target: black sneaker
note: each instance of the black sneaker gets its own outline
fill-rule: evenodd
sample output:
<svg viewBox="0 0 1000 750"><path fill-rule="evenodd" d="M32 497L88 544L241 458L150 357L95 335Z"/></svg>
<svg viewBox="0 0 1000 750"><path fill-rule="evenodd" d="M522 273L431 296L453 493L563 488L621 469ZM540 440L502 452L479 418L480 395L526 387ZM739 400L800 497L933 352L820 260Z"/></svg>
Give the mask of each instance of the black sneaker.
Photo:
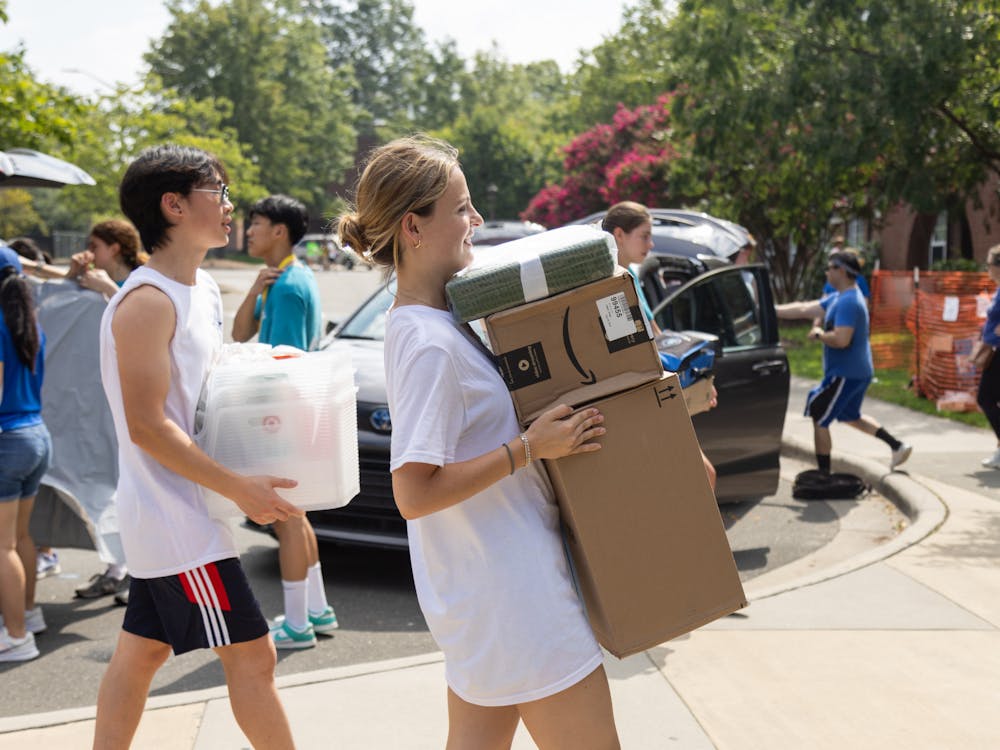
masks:
<svg viewBox="0 0 1000 750"><path fill-rule="evenodd" d="M91 577L88 585L80 587L75 590L75 596L79 598L90 599L119 593L128 588L130 581L130 576L126 574L122 579L117 579L109 575L105 573L96 574Z"/></svg>

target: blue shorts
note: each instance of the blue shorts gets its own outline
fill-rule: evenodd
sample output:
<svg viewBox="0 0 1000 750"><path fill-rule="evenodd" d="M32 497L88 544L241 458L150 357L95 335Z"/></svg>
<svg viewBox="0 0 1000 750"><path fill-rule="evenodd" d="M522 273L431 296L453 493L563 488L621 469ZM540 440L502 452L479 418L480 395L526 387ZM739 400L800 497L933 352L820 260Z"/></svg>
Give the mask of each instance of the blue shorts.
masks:
<svg viewBox="0 0 1000 750"><path fill-rule="evenodd" d="M215 648L254 640L267 634L269 628L238 559L229 558L191 569L176 575L149 579L131 578L128 603L122 629L132 634L166 643L178 654L202 648Z"/></svg>
<svg viewBox="0 0 1000 750"><path fill-rule="evenodd" d="M49 433L44 423L0 432L0 503L33 497L37 494L42 479L48 468L52 445Z"/></svg>
<svg viewBox="0 0 1000 750"><path fill-rule="evenodd" d="M861 417L861 406L866 391L871 379L849 379L838 376L827 376L820 385L810 391L806 401L805 415L811 418L822 427L827 427L834 421L852 422Z"/></svg>

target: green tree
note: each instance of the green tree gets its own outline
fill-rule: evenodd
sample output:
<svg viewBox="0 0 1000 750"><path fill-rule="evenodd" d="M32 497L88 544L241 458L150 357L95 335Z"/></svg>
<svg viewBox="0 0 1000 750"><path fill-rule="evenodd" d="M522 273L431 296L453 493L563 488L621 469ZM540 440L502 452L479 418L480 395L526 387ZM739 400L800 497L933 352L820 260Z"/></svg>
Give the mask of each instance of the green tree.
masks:
<svg viewBox="0 0 1000 750"><path fill-rule="evenodd" d="M85 120L90 110L84 101L73 96L63 89L38 81L25 61L23 47L12 50L0 51L0 150L17 147L34 149L74 161L80 123ZM35 201L35 196L54 191L2 189L0 194L0 236L9 237L31 231L47 231L47 225ZM0 1L0 23L7 23L6 2Z"/></svg>
<svg viewBox="0 0 1000 750"><path fill-rule="evenodd" d="M44 232L47 228L44 221L35 208L32 198L27 190L19 189L5 189L0 191L0 236L8 239L37 230Z"/></svg>
<svg viewBox="0 0 1000 750"><path fill-rule="evenodd" d="M621 27L581 58L567 83L573 94L568 114L577 133L599 122L608 122L614 117L618 103L630 109L653 102L661 93L673 90L679 83L671 55L671 32L669 24L674 3L663 0L642 0L624 9Z"/></svg>
<svg viewBox="0 0 1000 750"><path fill-rule="evenodd" d="M152 75L143 89L133 91L123 87L116 92L99 98L81 123L75 147L75 162L91 174L97 184L91 187L69 187L59 191L35 190L35 203L53 227L86 232L95 221L120 214L117 189L125 169L140 151L149 146L169 142L201 148L217 155L226 167L233 189L232 198L238 210L246 210L253 201L268 194L261 182L260 168L246 153L233 128L224 123L231 113L231 104L226 100L185 100L175 92L163 89Z"/></svg>
<svg viewBox="0 0 1000 750"><path fill-rule="evenodd" d="M771 268L779 298L798 296L829 238L831 220L848 216L872 217L901 198L925 209L941 208L971 193L990 169L996 170L999 136L997 128L997 67L983 64L1000 56L997 10L988 3L965 0L912 0L908 3L804 0L685 0L671 24L671 55L687 91L679 121L696 136L695 157L707 182L705 208L735 217L757 235Z"/></svg>
<svg viewBox="0 0 1000 750"><path fill-rule="evenodd" d="M145 56L152 72L185 101L228 102L221 125L234 131L259 169L260 178L269 192L284 192L305 201L314 212L322 212L330 200L327 187L341 177L354 151L353 111L347 95L348 82L340 71L332 71L327 65L320 30L314 19L303 15L302 4L288 0L229 0L216 4L203 0L169 0L167 7L174 17L165 34Z"/></svg>
<svg viewBox="0 0 1000 750"><path fill-rule="evenodd" d="M57 144L69 147L76 134L76 123L85 110L81 102L62 89L37 81L33 73L25 62L23 48L7 51L0 51L0 149L18 147L46 150Z"/></svg>
<svg viewBox="0 0 1000 750"><path fill-rule="evenodd" d="M453 44L447 44L440 48L440 57L436 57L430 49L423 30L413 21L413 5L406 0L357 0L349 5L329 0L316 0L308 5L319 20L330 66L336 70L350 71L349 95L358 112L357 129L364 136L390 137L412 130L415 126L432 120L443 121L440 112L453 112L454 78L461 66ZM427 117L425 108L433 105L436 109L434 117Z"/></svg>
<svg viewBox="0 0 1000 750"><path fill-rule="evenodd" d="M561 158L560 147L569 135L558 128L564 80L555 62L547 61L525 64L509 64L495 48L475 54L470 73L462 79L458 104L460 111L453 123L436 133L458 147L471 192L482 214L492 213L495 218L511 218L523 211L531 198L542 186L558 177ZM491 195L490 186L495 186L496 192Z"/></svg>
<svg viewBox="0 0 1000 750"><path fill-rule="evenodd" d="M461 110L461 88L468 75L465 69L465 61L459 54L454 40L446 40L436 46L435 51L427 62L426 82L415 94L416 107L414 127L420 130L434 130L455 122Z"/></svg>

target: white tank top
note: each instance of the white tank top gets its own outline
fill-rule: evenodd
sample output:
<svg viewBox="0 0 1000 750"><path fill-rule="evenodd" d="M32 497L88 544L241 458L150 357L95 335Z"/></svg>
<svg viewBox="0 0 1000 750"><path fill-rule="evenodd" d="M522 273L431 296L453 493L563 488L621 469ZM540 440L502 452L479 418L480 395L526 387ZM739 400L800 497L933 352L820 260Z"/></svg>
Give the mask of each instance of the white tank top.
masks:
<svg viewBox="0 0 1000 750"><path fill-rule="evenodd" d="M151 285L165 293L173 304L177 323L170 343L171 381L164 408L165 415L189 435L193 435L196 405L208 373L223 343L223 318L220 292L214 280L199 268L194 287L176 282L150 268L142 267L132 272L121 289L110 301L101 321L101 377L114 421L119 450L118 514L121 536L130 573L141 579L167 576L214 561L237 556L237 549L228 523L214 519L207 513L201 486L164 467L131 441L125 416L119 373L117 350L110 327L120 301L138 286Z"/></svg>

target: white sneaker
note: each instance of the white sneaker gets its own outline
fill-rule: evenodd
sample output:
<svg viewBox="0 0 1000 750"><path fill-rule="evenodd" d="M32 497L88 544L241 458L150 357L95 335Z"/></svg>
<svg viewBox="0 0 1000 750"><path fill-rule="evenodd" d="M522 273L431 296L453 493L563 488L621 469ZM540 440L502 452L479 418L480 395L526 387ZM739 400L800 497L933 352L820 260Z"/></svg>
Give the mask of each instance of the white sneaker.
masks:
<svg viewBox="0 0 1000 750"><path fill-rule="evenodd" d="M39 634L44 632L47 628L40 605L36 605L33 609L25 611L25 622L27 631L34 634ZM0 615L0 629L5 628L4 620L2 615Z"/></svg>
<svg viewBox="0 0 1000 750"><path fill-rule="evenodd" d="M297 630L290 626L285 620L270 626L270 634L277 649L301 649L315 647L317 642L315 633L311 624L307 624L304 630Z"/></svg>
<svg viewBox="0 0 1000 750"><path fill-rule="evenodd" d="M339 629L339 625L337 617L332 607L328 605L325 610L318 614L308 613L308 620L313 629L316 634L327 634L334 630ZM273 622L277 625L283 624L285 620L285 615L278 615Z"/></svg>
<svg viewBox="0 0 1000 750"><path fill-rule="evenodd" d="M36 579L40 580L50 576L58 575L61 571L61 566L59 560L58 553L54 550L50 553L46 553L38 551L36 555Z"/></svg>
<svg viewBox="0 0 1000 750"><path fill-rule="evenodd" d="M38 634L42 633L47 629L42 610L41 605L36 605L34 608L25 612L26 629L33 634Z"/></svg>
<svg viewBox="0 0 1000 750"><path fill-rule="evenodd" d="M993 455L987 458L982 460L981 465L988 468L1000 469L1000 449L998 449Z"/></svg>
<svg viewBox="0 0 1000 750"><path fill-rule="evenodd" d="M29 630L23 638L12 638L5 629L0 634L0 662L15 662L31 660L40 656L35 642L34 636Z"/></svg>
<svg viewBox="0 0 1000 750"><path fill-rule="evenodd" d="M894 469L908 460L912 452L912 446L904 443L900 445L898 449L892 451L890 465L890 470L894 470Z"/></svg>

